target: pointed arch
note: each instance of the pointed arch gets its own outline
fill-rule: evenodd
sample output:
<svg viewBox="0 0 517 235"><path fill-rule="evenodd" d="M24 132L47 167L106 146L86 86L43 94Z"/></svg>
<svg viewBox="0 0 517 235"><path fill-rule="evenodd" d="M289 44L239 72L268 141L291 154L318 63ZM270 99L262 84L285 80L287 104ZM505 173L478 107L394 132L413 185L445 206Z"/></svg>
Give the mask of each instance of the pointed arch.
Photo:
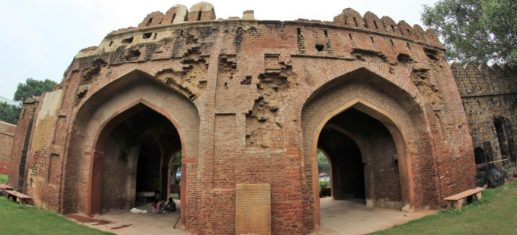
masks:
<svg viewBox="0 0 517 235"><path fill-rule="evenodd" d="M414 178L412 158L421 157L428 159L430 164L434 164L433 156L421 156L420 153L432 153L432 147L426 140L430 136L426 128L420 128L428 126L424 108L419 104L418 97L411 89L406 90L377 74L365 68L360 68L335 78L315 89L304 104L301 113L303 137L303 147L304 163L305 167L310 169L306 175L307 190L312 191L312 212L315 229L319 227L320 220L319 209L319 201L317 196L317 178L314 173L317 168L313 159L317 150L318 138L324 126L334 117L352 108L356 109L382 123L393 137L398 158L398 165L400 173L402 205L404 210L420 206L422 202L421 185L414 185L422 180ZM429 174L427 179L436 192L438 188L433 174Z"/></svg>
<svg viewBox="0 0 517 235"><path fill-rule="evenodd" d="M107 137L113 128L128 117L136 113L143 108L149 109L165 117L177 129L182 148L183 162L191 162L197 158L199 141L199 116L197 108L193 102L181 94L152 76L139 70L133 70L98 89L83 101L79 107L73 122L67 148L67 152L64 166L65 178L64 189L62 193L61 209L64 213L79 212L90 214L97 212L92 199L94 176L94 172L103 153L99 151L106 142ZM181 187L183 191L181 200L182 204L193 203L187 199L189 180L188 167L184 167ZM185 218L187 206L182 205L182 218Z"/></svg>

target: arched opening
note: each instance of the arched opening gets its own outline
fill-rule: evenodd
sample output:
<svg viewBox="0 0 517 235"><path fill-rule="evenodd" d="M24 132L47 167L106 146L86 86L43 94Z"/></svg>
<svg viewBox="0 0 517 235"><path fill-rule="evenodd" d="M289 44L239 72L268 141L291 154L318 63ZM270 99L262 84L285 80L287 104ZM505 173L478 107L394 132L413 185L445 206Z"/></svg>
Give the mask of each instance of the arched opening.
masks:
<svg viewBox="0 0 517 235"><path fill-rule="evenodd" d="M97 158L95 165L99 166L94 168L92 174L99 176L92 182L91 201L91 213L93 214L114 209L122 209L126 210L135 207L144 206L156 199L166 202L170 196L170 184L173 180L170 167L177 152L181 150L181 143L177 129L167 118L144 105L139 104L112 119L101 133L96 148L96 153L103 156Z"/></svg>
<svg viewBox="0 0 517 235"><path fill-rule="evenodd" d="M330 119L324 126L320 133L317 148L326 150L331 164L332 194L332 200L349 200L369 206L394 208L401 209L401 183L397 158L397 149L393 138L390 132L381 122L356 108L352 107ZM327 200L320 203L328 203Z"/></svg>
<svg viewBox="0 0 517 235"><path fill-rule="evenodd" d="M181 189L181 199L176 205L181 213L181 220L177 223L188 228L189 218L197 217L198 199L189 197L195 188L196 183L195 172L197 162L199 139L199 115L195 104L181 93L148 74L139 70L134 70L118 78L108 81L98 90L89 90L90 95L79 101L78 110L74 118L65 158L65 175L64 188L60 205L60 211L66 214L81 213L92 216L111 209L124 208L137 203L138 156L150 155L155 163L147 166L161 172L157 178L145 179L141 186L142 190L158 191L160 200L172 191ZM127 160L126 164L114 166L114 169L126 166L125 170L132 177L113 177L110 173L111 169L107 163L108 158ZM123 195L103 195L103 187L110 180L122 182L116 190L123 191ZM175 161L176 169L181 165L181 180L170 186L172 173L169 165ZM167 224L177 219L166 217L158 223ZM173 217L178 218L180 213L168 213ZM104 194L110 194L109 189L105 187ZM123 215L132 215L128 209ZM114 213L105 213L100 216L108 216ZM182 156L179 160L178 153Z"/></svg>
<svg viewBox="0 0 517 235"><path fill-rule="evenodd" d="M308 221L313 221L314 230L327 229L329 224L337 224L354 223L355 217L347 202L354 202L352 208L361 209L360 213L367 211L374 212L378 209L395 208L391 210L396 215L420 206L427 200L433 200L437 198L435 177L433 178L434 171L421 173L429 177L415 177L413 170L413 159L417 158L421 165L417 165L419 171L423 166L434 164L433 158L420 153L434 153L428 139L429 133L423 128L416 127L429 125L423 111L422 104L416 89L405 85L405 81L382 71L373 72L366 68L359 68L330 80L318 86L306 99L301 112L304 144L303 148L305 165L311 168L306 170L306 183L307 191L312 191L312 195L307 196L310 201L306 207L310 215ZM341 202L341 206L332 205L328 207L333 211L345 211L347 215L328 214L319 198L318 168L316 158L318 149L323 149L328 153L332 163L332 190L333 196L329 198L334 202ZM375 213L369 216L372 220L369 226L373 227L382 220ZM330 217L337 219L328 223ZM368 207L373 209L363 210Z"/></svg>
<svg viewBox="0 0 517 235"><path fill-rule="evenodd" d="M315 133L317 138L315 142L318 149L324 149L328 156L331 166L331 197L322 197L317 200L315 211L321 225L321 231L335 232L339 231L347 233L373 231L385 228L386 224L397 223L395 218L400 218L407 215L401 209L407 205L408 194L404 194L408 187L406 151L404 142L397 127L385 116L370 107L359 102L346 107L322 122L321 129ZM403 218L408 220L418 218L415 213ZM355 224L365 224L369 227L362 227ZM313 176L313 185L316 182Z"/></svg>

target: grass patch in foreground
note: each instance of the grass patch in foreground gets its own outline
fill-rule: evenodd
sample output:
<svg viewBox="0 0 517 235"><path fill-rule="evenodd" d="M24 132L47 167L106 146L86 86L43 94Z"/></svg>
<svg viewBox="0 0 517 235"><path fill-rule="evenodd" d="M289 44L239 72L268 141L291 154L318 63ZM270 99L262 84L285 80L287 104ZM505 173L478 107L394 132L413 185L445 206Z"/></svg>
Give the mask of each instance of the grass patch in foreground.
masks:
<svg viewBox="0 0 517 235"><path fill-rule="evenodd" d="M63 234L86 235L109 234L112 233L107 233L80 225L68 220L61 215L51 212L36 208L18 204L8 200L6 197L0 196L0 234L46 234L59 235Z"/></svg>
<svg viewBox="0 0 517 235"><path fill-rule="evenodd" d="M495 189L488 189L483 192L483 199L470 205L465 206L463 210L459 210L453 209L441 212L437 214L428 216L417 220L382 231L373 234L381 235L396 234L417 234L421 235L428 234L517 234L517 180Z"/></svg>
<svg viewBox="0 0 517 235"><path fill-rule="evenodd" d="M8 176L3 174L0 174L0 184L6 184L8 180Z"/></svg>

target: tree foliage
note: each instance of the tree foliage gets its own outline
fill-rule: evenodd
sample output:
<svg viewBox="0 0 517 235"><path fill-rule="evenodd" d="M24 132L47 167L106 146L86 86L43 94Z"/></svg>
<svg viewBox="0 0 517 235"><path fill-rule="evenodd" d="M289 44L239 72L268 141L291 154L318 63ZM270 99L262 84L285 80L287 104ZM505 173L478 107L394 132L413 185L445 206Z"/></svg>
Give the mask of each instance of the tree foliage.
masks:
<svg viewBox="0 0 517 235"><path fill-rule="evenodd" d="M57 83L51 80L46 79L41 81L30 78L28 78L25 83L19 83L16 91L14 96L14 100L22 102L26 99L35 96L39 96L45 92L51 91L57 84Z"/></svg>
<svg viewBox="0 0 517 235"><path fill-rule="evenodd" d="M440 0L433 6L425 5L422 19L425 25L433 29L441 36L444 41L445 47L448 51L447 55L449 60L458 60L462 62L473 62L477 63L496 62L517 63L517 1L513 0Z"/></svg>
<svg viewBox="0 0 517 235"><path fill-rule="evenodd" d="M318 169L319 173L325 173L329 174L330 173L329 170L330 169L328 159L324 152L320 150L318 150L317 155Z"/></svg>
<svg viewBox="0 0 517 235"><path fill-rule="evenodd" d="M176 176L177 171L180 171L181 173L182 159L182 152L181 150L173 154L176 156L173 156L172 169L173 176L175 180L174 182L179 181L181 177L181 176L178 178L176 178L177 174Z"/></svg>
<svg viewBox="0 0 517 235"><path fill-rule="evenodd" d="M320 191L326 189L327 187L328 189L330 185L329 181L324 180L320 180L319 182L320 186Z"/></svg>
<svg viewBox="0 0 517 235"><path fill-rule="evenodd" d="M14 97L14 101L22 102L29 97L38 96L42 95L45 92L51 91L57 84L57 83L51 80L45 80L41 81L28 78L25 83L19 83L16 91ZM16 124L20 114L21 107L3 102L0 102L0 120L9 123Z"/></svg>
<svg viewBox="0 0 517 235"><path fill-rule="evenodd" d="M181 150L177 152L176 152L173 157L174 159L172 165L175 168L181 167L182 163L182 154Z"/></svg>
<svg viewBox="0 0 517 235"><path fill-rule="evenodd" d="M21 108L14 105L3 102L0 102L0 120L6 122L13 124L16 124L20 113Z"/></svg>

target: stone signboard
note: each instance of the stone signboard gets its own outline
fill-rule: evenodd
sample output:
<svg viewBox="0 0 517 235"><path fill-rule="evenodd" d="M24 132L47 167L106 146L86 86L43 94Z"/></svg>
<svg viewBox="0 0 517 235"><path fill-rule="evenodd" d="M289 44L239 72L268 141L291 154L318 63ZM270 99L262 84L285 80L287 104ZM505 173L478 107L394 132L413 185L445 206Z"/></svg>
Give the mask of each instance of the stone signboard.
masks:
<svg viewBox="0 0 517 235"><path fill-rule="evenodd" d="M254 234L267 235L271 234L271 201L270 184L237 184L236 189L236 234Z"/></svg>

